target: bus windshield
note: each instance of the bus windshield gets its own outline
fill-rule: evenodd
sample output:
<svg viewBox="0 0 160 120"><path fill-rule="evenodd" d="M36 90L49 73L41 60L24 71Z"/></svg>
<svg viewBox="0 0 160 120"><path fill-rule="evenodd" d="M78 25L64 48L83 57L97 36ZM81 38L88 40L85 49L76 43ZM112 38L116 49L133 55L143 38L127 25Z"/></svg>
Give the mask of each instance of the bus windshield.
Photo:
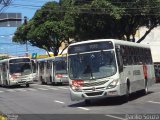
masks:
<svg viewBox="0 0 160 120"><path fill-rule="evenodd" d="M67 65L66 61L59 60L61 61L56 61L55 66L55 70L56 68L55 72L59 74L60 72L60 74L65 73L66 75L67 71Z"/></svg>
<svg viewBox="0 0 160 120"><path fill-rule="evenodd" d="M103 50L95 52L90 52L81 54L77 54L71 55L68 57L69 71L69 76L70 78L75 80L76 79L81 79L85 80L98 79L111 76L115 74L117 70L116 66L115 57L114 51L112 50L106 51L108 50L102 51Z"/></svg>
<svg viewBox="0 0 160 120"><path fill-rule="evenodd" d="M10 67L9 68L10 74L19 73L22 75L27 75L31 74L32 70L31 69L31 64L29 63L25 63L22 62L18 63L10 63Z"/></svg>

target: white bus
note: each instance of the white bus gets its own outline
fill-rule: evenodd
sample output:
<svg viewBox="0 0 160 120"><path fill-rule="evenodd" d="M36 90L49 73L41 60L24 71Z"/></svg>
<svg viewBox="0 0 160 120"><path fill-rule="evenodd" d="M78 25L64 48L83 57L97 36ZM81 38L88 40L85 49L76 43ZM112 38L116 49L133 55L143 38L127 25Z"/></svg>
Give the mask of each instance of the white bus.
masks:
<svg viewBox="0 0 160 120"><path fill-rule="evenodd" d="M13 58L5 59L0 61L0 85L3 86L21 85L26 85L26 87L29 87L29 84L32 83L33 78L32 75L31 60L29 58L25 57L16 57L18 58Z"/></svg>
<svg viewBox="0 0 160 120"><path fill-rule="evenodd" d="M148 87L155 83L155 79L154 70L154 66L152 62L150 47L136 43L119 40L109 39L102 39L98 40L92 40L74 43L69 45L68 50L68 64L67 66L69 78L71 100L85 100L86 103L90 102L90 99L94 98L107 97L120 96L124 96L128 99L129 94L137 91L141 90L145 93L149 92L148 91Z"/></svg>
<svg viewBox="0 0 160 120"><path fill-rule="evenodd" d="M41 59L37 61L38 63L38 77L41 83L44 84L59 84L68 83L67 67L67 65L66 56L55 56L57 57L53 57Z"/></svg>

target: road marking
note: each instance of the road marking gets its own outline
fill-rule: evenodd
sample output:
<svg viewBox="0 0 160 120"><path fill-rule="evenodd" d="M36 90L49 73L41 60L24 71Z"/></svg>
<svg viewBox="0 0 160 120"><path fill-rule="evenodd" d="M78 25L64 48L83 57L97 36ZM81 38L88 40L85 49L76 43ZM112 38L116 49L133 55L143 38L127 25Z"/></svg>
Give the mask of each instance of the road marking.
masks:
<svg viewBox="0 0 160 120"><path fill-rule="evenodd" d="M5 91L0 91L0 93L4 92Z"/></svg>
<svg viewBox="0 0 160 120"><path fill-rule="evenodd" d="M123 118L111 115L105 115L105 116L117 119L121 120L125 120L127 119Z"/></svg>
<svg viewBox="0 0 160 120"><path fill-rule="evenodd" d="M62 104L66 104L64 102L56 100L54 100L54 102Z"/></svg>
<svg viewBox="0 0 160 120"><path fill-rule="evenodd" d="M77 108L85 110L90 110L90 109L83 107L77 107Z"/></svg>
<svg viewBox="0 0 160 120"><path fill-rule="evenodd" d="M27 90L32 91L37 91L37 90L32 88L28 88Z"/></svg>
<svg viewBox="0 0 160 120"><path fill-rule="evenodd" d="M47 89L58 90L57 88L56 88L49 88Z"/></svg>
<svg viewBox="0 0 160 120"><path fill-rule="evenodd" d="M45 86L43 87L48 87L49 88L54 86Z"/></svg>
<svg viewBox="0 0 160 120"><path fill-rule="evenodd" d="M37 89L43 90L47 90L49 89L42 88L38 88Z"/></svg>
<svg viewBox="0 0 160 120"><path fill-rule="evenodd" d="M156 92L153 94L160 94L160 92Z"/></svg>
<svg viewBox="0 0 160 120"><path fill-rule="evenodd" d="M59 87L58 88L63 89L67 89L69 88L63 87Z"/></svg>
<svg viewBox="0 0 160 120"><path fill-rule="evenodd" d="M16 89L16 91L22 91L22 92L27 90L21 89Z"/></svg>
<svg viewBox="0 0 160 120"><path fill-rule="evenodd" d="M150 101L147 102L158 104L160 104L160 102Z"/></svg>
<svg viewBox="0 0 160 120"><path fill-rule="evenodd" d="M12 92L17 92L15 90L9 89L11 90L7 90L5 91Z"/></svg>
<svg viewBox="0 0 160 120"><path fill-rule="evenodd" d="M43 85L37 84L31 84L34 86L41 86Z"/></svg>

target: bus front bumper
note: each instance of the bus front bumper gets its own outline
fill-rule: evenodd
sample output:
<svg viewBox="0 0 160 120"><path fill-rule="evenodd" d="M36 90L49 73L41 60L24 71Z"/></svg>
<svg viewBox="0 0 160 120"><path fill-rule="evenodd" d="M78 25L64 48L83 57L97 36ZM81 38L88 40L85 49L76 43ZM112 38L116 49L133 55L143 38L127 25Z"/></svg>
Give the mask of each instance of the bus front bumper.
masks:
<svg viewBox="0 0 160 120"><path fill-rule="evenodd" d="M10 85L20 85L29 84L33 83L33 79L29 79L25 80L24 78L24 80L20 80L10 81Z"/></svg>
<svg viewBox="0 0 160 120"><path fill-rule="evenodd" d="M112 89L107 89L99 90L87 91L89 92L85 91L86 92L82 91L84 92L79 92L73 91L70 87L70 92L71 100L74 101L82 100L87 99L93 99L107 97L114 97L121 96L121 94L117 91L117 87L119 86L116 87Z"/></svg>

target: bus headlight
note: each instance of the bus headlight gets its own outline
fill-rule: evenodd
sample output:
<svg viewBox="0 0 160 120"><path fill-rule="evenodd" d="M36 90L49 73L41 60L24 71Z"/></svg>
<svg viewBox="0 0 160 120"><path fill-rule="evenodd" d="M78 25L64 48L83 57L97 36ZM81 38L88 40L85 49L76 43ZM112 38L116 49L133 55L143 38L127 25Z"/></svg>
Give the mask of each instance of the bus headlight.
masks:
<svg viewBox="0 0 160 120"><path fill-rule="evenodd" d="M13 73L12 75L9 75L9 79L12 80L16 80L17 79L17 75L16 77Z"/></svg>
<svg viewBox="0 0 160 120"><path fill-rule="evenodd" d="M118 83L118 78L117 80L113 80L108 86L107 89L110 89L116 87Z"/></svg>
<svg viewBox="0 0 160 120"><path fill-rule="evenodd" d="M71 86L73 87L71 87L73 91L80 92L82 92L81 87Z"/></svg>
<svg viewBox="0 0 160 120"><path fill-rule="evenodd" d="M83 80L72 80L72 82L71 86L72 90L76 91L77 92L81 92L82 91L81 88L83 86L84 82Z"/></svg>

